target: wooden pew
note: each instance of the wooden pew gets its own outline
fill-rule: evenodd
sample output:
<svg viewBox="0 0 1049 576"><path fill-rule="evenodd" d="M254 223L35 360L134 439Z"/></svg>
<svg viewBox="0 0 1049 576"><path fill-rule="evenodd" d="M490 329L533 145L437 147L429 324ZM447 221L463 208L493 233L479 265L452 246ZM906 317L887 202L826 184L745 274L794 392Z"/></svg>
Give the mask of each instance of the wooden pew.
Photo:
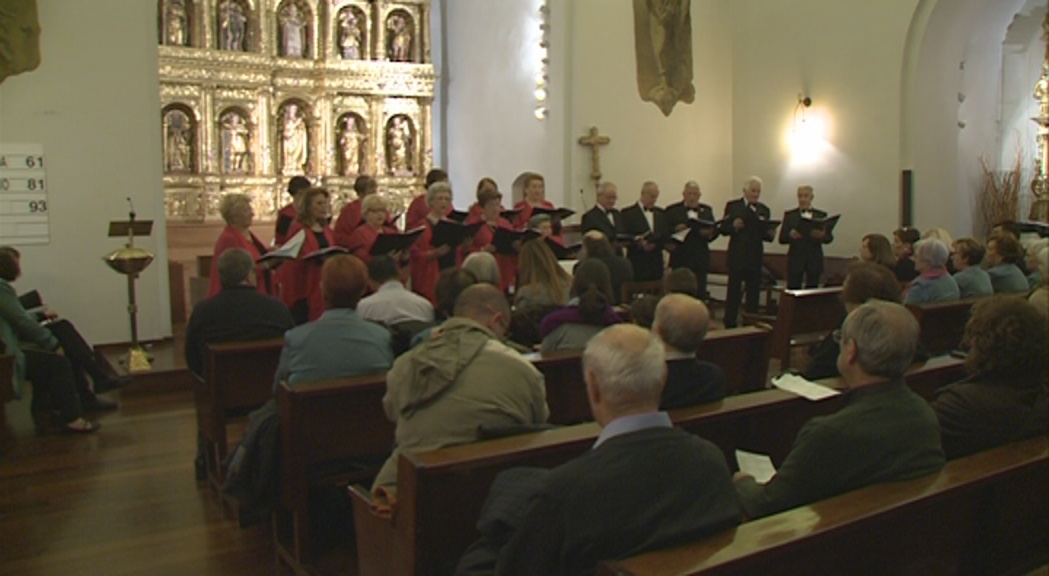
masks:
<svg viewBox="0 0 1049 576"><path fill-rule="evenodd" d="M795 290L783 290L779 308L773 328L770 346L770 358L780 360L780 371L789 368L792 347L816 342L828 333L838 327L845 314L844 306L840 299L841 287Z"/></svg>
<svg viewBox="0 0 1049 576"><path fill-rule="evenodd" d="M4 354L0 353L0 446L6 443L8 437L5 404L14 400L14 356L9 354ZM4 344L0 341L0 350L1 352Z"/></svg>
<svg viewBox="0 0 1049 576"><path fill-rule="evenodd" d="M1049 558L1046 536L1049 532L1049 455L1046 437L1038 437L950 462L940 472L913 480L872 486L748 523L691 544L602 564L596 573L601 576L676 576L706 574L963 574L1020 574L1045 565Z"/></svg>
<svg viewBox="0 0 1049 576"><path fill-rule="evenodd" d="M197 386L195 393L198 431L205 445L205 462L209 483L217 492L224 480L222 463L228 453L227 426L231 419L243 416L267 402L273 395L273 381L284 339L273 339L250 342L236 342L207 345L205 353L205 367L204 382Z"/></svg>
<svg viewBox="0 0 1049 576"><path fill-rule="evenodd" d="M970 315L972 305L980 299L966 299L953 302L912 305L906 306L918 321L920 328L920 343L929 354L945 354L959 347L967 323Z"/></svg>
<svg viewBox="0 0 1049 576"><path fill-rule="evenodd" d="M385 373L298 385L290 388L285 382L279 386L277 396L280 424L280 452L278 486L278 505L274 516L273 533L278 562L299 570L313 561L310 531L309 501L311 489L321 486L344 485L349 482L370 481L391 451L394 438L394 424L387 419L382 408L382 398L385 392Z"/></svg>
<svg viewBox="0 0 1049 576"><path fill-rule="evenodd" d="M475 525L493 478L504 469L520 466L552 467L563 463L590 449L601 429L591 422L539 433L453 447L426 453L402 454L398 464L398 510L393 521L375 516L370 509L371 497L366 487L352 486L360 575L428 575L446 572L477 537ZM844 404L841 396L816 403L779 390L766 390L727 398L721 402L674 411L670 415L677 426L704 437L720 447L730 464L734 463L734 450L740 448L769 454L778 465L786 456L800 427L812 417L837 411ZM959 360L948 358L912 367L907 380L913 387L930 378L940 381L959 379L964 371ZM828 380L824 384L841 386L838 380Z"/></svg>
<svg viewBox="0 0 1049 576"><path fill-rule="evenodd" d="M625 306L629 306L634 300L640 296L645 295L661 296L663 293L663 283L661 279L652 281L640 282L624 282L621 287L621 297L620 302Z"/></svg>

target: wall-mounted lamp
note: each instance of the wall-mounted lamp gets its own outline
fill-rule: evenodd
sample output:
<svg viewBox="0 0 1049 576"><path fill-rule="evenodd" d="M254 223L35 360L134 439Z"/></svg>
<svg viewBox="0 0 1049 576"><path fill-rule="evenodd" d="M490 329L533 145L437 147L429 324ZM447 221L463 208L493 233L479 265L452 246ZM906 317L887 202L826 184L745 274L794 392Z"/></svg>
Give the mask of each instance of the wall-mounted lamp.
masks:
<svg viewBox="0 0 1049 576"><path fill-rule="evenodd" d="M549 22L550 10L547 4L547 0L541 0L539 4L539 25L540 31L537 70L535 78L536 84L534 95L536 101L535 116L537 120L541 121L545 119L548 110L546 103L548 95L548 86L549 78L547 72L549 61Z"/></svg>
<svg viewBox="0 0 1049 576"><path fill-rule="evenodd" d="M793 121L789 135L793 160L798 161L806 161L818 158L826 146L822 114L810 110L813 102L811 98L803 93L798 93L793 112Z"/></svg>
<svg viewBox="0 0 1049 576"><path fill-rule="evenodd" d="M805 110L812 106L812 99L802 93L798 93L797 100L794 110L794 121L796 131L798 126L798 113L800 108L801 114L801 122L803 125L806 121L806 114Z"/></svg>

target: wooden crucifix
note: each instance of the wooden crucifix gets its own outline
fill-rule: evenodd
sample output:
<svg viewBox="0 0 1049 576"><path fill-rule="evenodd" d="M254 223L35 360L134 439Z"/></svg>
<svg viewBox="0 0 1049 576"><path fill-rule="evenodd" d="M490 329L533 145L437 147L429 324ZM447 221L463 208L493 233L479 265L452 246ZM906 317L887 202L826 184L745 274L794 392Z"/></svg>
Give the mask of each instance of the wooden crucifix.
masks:
<svg viewBox="0 0 1049 576"><path fill-rule="evenodd" d="M602 176L600 166L600 147L609 144L612 140L607 136L600 135L598 128L595 126L589 129L588 135L583 136L578 139L579 145L585 146L591 149L592 156L591 160L592 164L592 168L590 176L593 181L595 188L599 186Z"/></svg>

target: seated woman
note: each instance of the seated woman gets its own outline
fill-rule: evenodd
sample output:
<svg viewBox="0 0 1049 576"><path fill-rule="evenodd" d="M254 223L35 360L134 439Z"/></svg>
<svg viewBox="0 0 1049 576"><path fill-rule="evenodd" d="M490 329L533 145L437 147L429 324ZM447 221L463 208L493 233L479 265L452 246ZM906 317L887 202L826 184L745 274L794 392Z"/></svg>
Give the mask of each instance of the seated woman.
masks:
<svg viewBox="0 0 1049 576"><path fill-rule="evenodd" d="M987 250L984 260L984 264L991 281L995 294L1004 293L1024 293L1029 291L1028 281L1023 272L1018 266L1018 262L1022 259L1023 251L1019 241L1010 234L1004 233L999 235L992 235L987 242Z"/></svg>
<svg viewBox="0 0 1049 576"><path fill-rule="evenodd" d="M953 276L958 286L960 298L964 299L988 296L993 295L993 289L989 275L981 266L985 253L984 247L976 240L972 238L963 238L955 241L952 259L956 271Z"/></svg>
<svg viewBox="0 0 1049 576"><path fill-rule="evenodd" d="M932 238L916 242L914 249L914 256L916 268L920 275L911 282L907 289L903 304L924 304L928 303L958 301L960 292L958 285L945 268L949 253L948 248L940 241Z"/></svg>
<svg viewBox="0 0 1049 576"><path fill-rule="evenodd" d="M922 239L936 239L943 243L948 249L949 254L946 265L947 270L952 276L955 272L952 259L954 242L950 234L945 228L935 227L926 230L922 235Z"/></svg>
<svg viewBox="0 0 1049 576"><path fill-rule="evenodd" d="M452 317L456 301L461 293L468 287L478 283L477 277L471 272L461 268L450 268L440 272L435 288L435 294L437 302L434 315L437 325ZM411 349L428 338L435 327L431 326L413 335L410 342Z"/></svg>
<svg viewBox="0 0 1049 576"><path fill-rule="evenodd" d="M289 308L297 324L302 324L308 321L316 320L324 312L324 302L320 282L323 258L305 259L308 255L334 245L333 232L327 225L330 208L329 201L329 192L323 188L311 188L302 192L296 197L297 207L297 221L289 230L289 239L295 236L300 230L304 230L304 240L297 258L282 265L278 273L281 298Z"/></svg>
<svg viewBox="0 0 1049 576"><path fill-rule="evenodd" d="M53 413L57 411L63 431L74 433L94 433L100 426L84 419L74 379L73 368L58 339L23 308L11 284L21 275L20 253L12 247L0 246L0 345L6 354L12 354L15 360L14 393L16 398L21 396L23 384L27 379L33 383L31 409L38 431L43 432L50 426Z"/></svg>
<svg viewBox="0 0 1049 576"><path fill-rule="evenodd" d="M250 197L244 194L232 193L223 196L219 204L219 212L226 224L215 244L210 268L208 297L214 296L222 290L218 272L218 258L229 248L240 248L246 250L256 263L267 251L266 246L249 230L253 223L254 213ZM269 269L264 265L258 264L256 268L256 283L258 291L268 295L273 293Z"/></svg>
<svg viewBox="0 0 1049 576"><path fill-rule="evenodd" d="M982 300L973 306L963 341L970 348L965 364L970 376L963 381L940 388L931 404L939 419L944 453L951 459L1049 432L1049 400L1045 385L1049 370L1045 354L1048 346L1046 322L1031 305L1020 299L1000 296Z"/></svg>
<svg viewBox="0 0 1049 576"><path fill-rule="evenodd" d="M920 234L917 229L910 227L902 227L894 231L892 248L896 260L894 269L897 279L901 282L909 282L919 275L912 257L913 253L913 247L920 239Z"/></svg>
<svg viewBox="0 0 1049 576"><path fill-rule="evenodd" d="M542 321L540 328L540 335L542 339L542 353L548 353L563 350L582 350L593 336L608 326L622 321L612 306L611 284L608 269L601 261L591 259L582 262L577 269L572 285L572 297L567 306L546 316Z"/></svg>
<svg viewBox="0 0 1049 576"><path fill-rule="evenodd" d="M893 273L887 267L871 262L860 262L850 265L842 289L841 297L847 314L870 300L881 300L893 302L900 302L900 286ZM811 380L840 376L837 365L840 348L837 338L840 333L840 327L811 348L809 361L803 373L804 378Z"/></svg>
<svg viewBox="0 0 1049 576"><path fill-rule="evenodd" d="M593 258L602 262L609 268L612 287L612 293L615 305L621 304L622 284L633 281L633 269L629 260L624 257L616 255L613 246L606 236L600 230L589 230L583 237L580 261Z"/></svg>
<svg viewBox="0 0 1049 576"><path fill-rule="evenodd" d="M1029 289L1033 291L1043 284L1043 277L1039 271L1038 258L1038 254L1043 250L1049 247L1049 238L1042 238L1032 242L1026 248L1023 268L1026 272L1026 276L1028 281Z"/></svg>
<svg viewBox="0 0 1049 576"><path fill-rule="evenodd" d="M563 306L568 300L572 279L559 264L551 250L544 241L532 240L524 243L520 251L517 278L517 289L515 293L514 306L518 309L550 305Z"/></svg>
<svg viewBox="0 0 1049 576"><path fill-rule="evenodd" d="M890 270L895 271L896 259L893 253L892 246L887 238L880 234L869 234L863 237L861 244L860 259L866 262L873 262L885 266Z"/></svg>
<svg viewBox="0 0 1049 576"><path fill-rule="evenodd" d="M1041 279L1037 286L1028 298L1028 302L1032 304L1045 318L1049 318L1049 247L1041 249L1036 258L1036 267Z"/></svg>
<svg viewBox="0 0 1049 576"><path fill-rule="evenodd" d="M479 282L486 283L499 288L501 284L500 275L500 270L495 258L490 253L484 252L475 252L467 256L463 262L462 269L473 273Z"/></svg>
<svg viewBox="0 0 1049 576"><path fill-rule="evenodd" d="M379 235L389 233L397 233L396 227L387 226L388 208L386 200L374 194L365 197L361 202L361 209L362 223L354 229L347 241L347 248L367 265L372 259L371 250ZM407 251L396 251L389 254L397 263L399 267L407 264Z"/></svg>

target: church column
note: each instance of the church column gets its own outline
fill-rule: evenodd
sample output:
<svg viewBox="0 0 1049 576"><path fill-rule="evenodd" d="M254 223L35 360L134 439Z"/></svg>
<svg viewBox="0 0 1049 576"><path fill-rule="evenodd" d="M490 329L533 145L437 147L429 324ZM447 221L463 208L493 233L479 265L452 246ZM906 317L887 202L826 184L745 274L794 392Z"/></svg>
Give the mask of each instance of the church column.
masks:
<svg viewBox="0 0 1049 576"><path fill-rule="evenodd" d="M318 134L316 141L318 147L316 151L318 160L315 167L320 174L333 175L337 173L334 158L334 129L332 115L332 102L330 97L324 96L317 99L315 106L315 118Z"/></svg>
<svg viewBox="0 0 1049 576"><path fill-rule="evenodd" d="M431 14L431 6L428 2L421 5L421 17L419 25L419 32L418 40L419 48L421 52L419 62L426 64L432 63L431 46L430 22Z"/></svg>
<svg viewBox="0 0 1049 576"><path fill-rule="evenodd" d="M432 168L433 162L433 139L432 116L432 99L427 98L425 99L420 99L420 122L417 128L419 132L421 142L419 147L420 161L418 164L421 170L417 175L424 175Z"/></svg>
<svg viewBox="0 0 1049 576"><path fill-rule="evenodd" d="M371 133L370 138L374 148L372 157L368 162L374 162L374 165L367 168L378 177L386 176L386 168L384 130L384 115L383 98L374 96L369 98L371 122Z"/></svg>
<svg viewBox="0 0 1049 576"><path fill-rule="evenodd" d="M220 171L217 163L216 136L217 127L216 122L216 113L214 109L214 99L215 85L206 84L201 87L200 99L202 136L201 172L208 174L212 174Z"/></svg>
<svg viewBox="0 0 1049 576"><path fill-rule="evenodd" d="M274 141L272 124L271 120L275 113L272 88L263 88L258 91L258 105L257 109L258 119L258 132L255 136L254 148L256 155L256 173L265 174L274 174L271 146L272 147Z"/></svg>
<svg viewBox="0 0 1049 576"><path fill-rule="evenodd" d="M386 25L385 21L386 3L381 0L374 2L374 14L373 18L375 27L374 34L374 60L379 61L388 61L389 58L386 49Z"/></svg>
<svg viewBox="0 0 1049 576"><path fill-rule="evenodd" d="M213 29L215 25L214 20L211 16L217 14L217 4L218 0L200 0L196 5L194 18L196 26L197 38L196 46L205 49L214 49L216 45L214 38L214 33Z"/></svg>

